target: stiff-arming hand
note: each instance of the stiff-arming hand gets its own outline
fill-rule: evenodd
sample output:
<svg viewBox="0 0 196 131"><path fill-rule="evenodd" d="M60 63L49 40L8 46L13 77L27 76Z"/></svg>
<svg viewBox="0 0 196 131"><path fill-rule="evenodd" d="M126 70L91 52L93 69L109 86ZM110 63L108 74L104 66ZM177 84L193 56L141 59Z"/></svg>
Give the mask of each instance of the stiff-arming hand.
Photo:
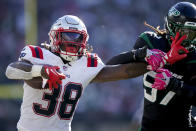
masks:
<svg viewBox="0 0 196 131"><path fill-rule="evenodd" d="M165 60L164 62L163 58L165 55L166 54L162 51L157 49L153 49L151 50L147 49L147 54L145 58L145 59L149 65L147 67L148 70L152 70L155 71L159 68L163 67L165 64Z"/></svg>
<svg viewBox="0 0 196 131"><path fill-rule="evenodd" d="M65 79L65 75L61 73L58 72L59 69L61 69L57 66L44 66L45 73L47 74L48 78L49 89L52 90L52 88L58 88L58 86L62 84L62 79Z"/></svg>
<svg viewBox="0 0 196 131"><path fill-rule="evenodd" d="M155 80L152 86L152 88L159 89L157 90L162 90L166 88L168 85L170 81L170 79L172 76L172 75L169 70L161 68L159 69L157 69L157 74L155 75L155 79L153 80Z"/></svg>

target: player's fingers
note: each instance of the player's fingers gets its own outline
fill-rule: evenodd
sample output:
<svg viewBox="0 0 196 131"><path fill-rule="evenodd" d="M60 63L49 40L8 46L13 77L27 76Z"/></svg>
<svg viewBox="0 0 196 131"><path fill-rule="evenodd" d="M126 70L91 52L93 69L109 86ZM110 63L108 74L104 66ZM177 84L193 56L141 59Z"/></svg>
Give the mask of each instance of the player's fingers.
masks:
<svg viewBox="0 0 196 131"><path fill-rule="evenodd" d="M65 74L64 76L61 76L60 79L65 79L66 78Z"/></svg>
<svg viewBox="0 0 196 131"><path fill-rule="evenodd" d="M178 57L180 61L182 59L183 59L187 57L187 54L183 54Z"/></svg>
<svg viewBox="0 0 196 131"><path fill-rule="evenodd" d="M177 32L174 39L173 38L171 47L174 47L172 46L176 45L177 40L178 40L180 35L179 32Z"/></svg>
<svg viewBox="0 0 196 131"><path fill-rule="evenodd" d="M181 33L177 32L174 40L177 41L180 35L180 34Z"/></svg>
<svg viewBox="0 0 196 131"><path fill-rule="evenodd" d="M62 84L62 80L58 79L56 82L56 83L61 84Z"/></svg>
<svg viewBox="0 0 196 131"><path fill-rule="evenodd" d="M173 38L171 47L173 47L176 43L180 35L178 31L175 36L175 38L171 37Z"/></svg>
<svg viewBox="0 0 196 131"><path fill-rule="evenodd" d="M189 52L185 47L181 46L180 47L178 51L179 54L189 53ZM183 53L180 53L181 52Z"/></svg>
<svg viewBox="0 0 196 131"><path fill-rule="evenodd" d="M180 45L182 42L183 41L186 39L187 39L187 35L183 35L178 41L176 44L176 45Z"/></svg>
<svg viewBox="0 0 196 131"><path fill-rule="evenodd" d="M52 90L52 84L50 80L48 80L49 88L49 90Z"/></svg>
<svg viewBox="0 0 196 131"><path fill-rule="evenodd" d="M155 88L159 90L163 90L164 88L164 83L160 80L158 81L156 81L153 86Z"/></svg>
<svg viewBox="0 0 196 131"><path fill-rule="evenodd" d="M156 83L155 82L152 86L152 88L154 88L160 90L160 84Z"/></svg>
<svg viewBox="0 0 196 131"><path fill-rule="evenodd" d="M53 86L56 90L58 88L58 84L55 82L54 81Z"/></svg>
<svg viewBox="0 0 196 131"><path fill-rule="evenodd" d="M58 73L61 78L62 76L62 78L66 76L62 73Z"/></svg>
<svg viewBox="0 0 196 131"><path fill-rule="evenodd" d="M173 42L174 40L174 39L171 35L170 38Z"/></svg>
<svg viewBox="0 0 196 131"><path fill-rule="evenodd" d="M162 70L164 69L160 68L155 71L157 72L156 76L158 76L164 71Z"/></svg>
<svg viewBox="0 0 196 131"><path fill-rule="evenodd" d="M58 66L53 66L53 68L57 70L61 68Z"/></svg>
<svg viewBox="0 0 196 131"><path fill-rule="evenodd" d="M62 73L58 73L57 77L60 79L65 79L67 77Z"/></svg>

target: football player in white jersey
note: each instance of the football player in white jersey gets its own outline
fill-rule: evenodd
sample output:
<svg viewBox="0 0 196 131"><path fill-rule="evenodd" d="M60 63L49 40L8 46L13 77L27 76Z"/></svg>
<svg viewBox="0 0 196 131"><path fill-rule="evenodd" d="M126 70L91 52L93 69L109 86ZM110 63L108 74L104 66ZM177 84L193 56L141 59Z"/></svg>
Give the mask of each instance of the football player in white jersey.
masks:
<svg viewBox="0 0 196 131"><path fill-rule="evenodd" d="M36 46L28 45L22 50L18 61L12 63L7 67L6 76L10 79L15 79L24 80L24 84L23 89L24 89L23 100L21 107L21 115L17 125L18 131L71 131L71 123L78 101L87 85L93 82L102 82L118 80L136 77L140 74L144 74L138 69L146 68L146 64L142 63L133 63L118 65L105 65L97 55L92 53L88 53L86 47L89 36L83 22L78 17L70 15L65 15L57 20L52 26L49 32L50 45L51 49L49 50ZM139 51L132 51L133 60L144 55L141 50Z"/></svg>

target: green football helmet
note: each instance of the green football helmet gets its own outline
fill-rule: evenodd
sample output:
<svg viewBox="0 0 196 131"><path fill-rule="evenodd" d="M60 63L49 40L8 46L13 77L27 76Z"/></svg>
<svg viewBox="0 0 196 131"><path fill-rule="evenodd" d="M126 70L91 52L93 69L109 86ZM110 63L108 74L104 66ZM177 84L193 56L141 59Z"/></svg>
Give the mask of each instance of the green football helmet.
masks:
<svg viewBox="0 0 196 131"><path fill-rule="evenodd" d="M191 51L195 51L196 49L196 5L192 3L188 2L180 2L171 7L165 19L165 26L169 40L171 36L175 38L176 32L179 32L181 36L183 35L187 35L187 39L183 41L181 45L185 47L187 50Z"/></svg>

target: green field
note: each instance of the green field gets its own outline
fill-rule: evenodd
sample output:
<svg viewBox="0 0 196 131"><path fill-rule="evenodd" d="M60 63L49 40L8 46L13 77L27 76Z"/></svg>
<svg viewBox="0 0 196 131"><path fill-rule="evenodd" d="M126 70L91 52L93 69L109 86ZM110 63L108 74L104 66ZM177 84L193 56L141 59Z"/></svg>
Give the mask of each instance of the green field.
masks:
<svg viewBox="0 0 196 131"><path fill-rule="evenodd" d="M22 98L23 90L22 85L18 84L14 84L10 85L11 84L7 84L3 85L0 85L0 99L17 99L15 98L19 99L17 98Z"/></svg>

